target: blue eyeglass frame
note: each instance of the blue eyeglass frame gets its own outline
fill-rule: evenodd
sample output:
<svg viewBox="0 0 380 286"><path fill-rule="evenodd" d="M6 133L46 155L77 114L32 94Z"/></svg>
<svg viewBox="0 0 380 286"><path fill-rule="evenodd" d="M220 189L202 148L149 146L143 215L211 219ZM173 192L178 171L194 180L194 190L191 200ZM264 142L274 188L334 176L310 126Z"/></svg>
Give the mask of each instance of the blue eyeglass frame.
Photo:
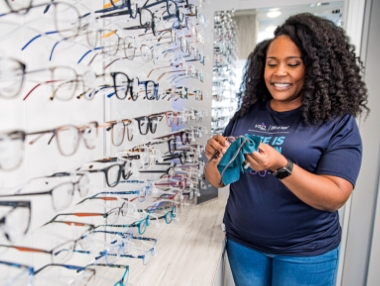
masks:
<svg viewBox="0 0 380 286"><path fill-rule="evenodd" d="M97 197L100 195L126 195L137 194L138 196L138 201L140 202L144 202L147 196L150 196L152 193L150 186L145 186L142 188L145 188L145 196L141 196L141 188L137 190L125 191L118 191L112 192L106 191L100 192L90 197L84 199L78 203L77 204L83 203L84 201L94 199L101 199ZM119 183L124 182L126 181L119 181Z"/></svg>
<svg viewBox="0 0 380 286"><path fill-rule="evenodd" d="M72 265L64 264L59 264L53 263L47 264L36 270L32 267L27 265L11 262L5 261L0 260L0 264L3 264L12 267L21 269L24 268L30 273L28 275L30 280L31 280L40 272L48 267L54 266L63 267L67 269L74 270L76 270L76 272L80 272L86 270L86 269L94 271L93 272L95 276L97 274L96 273L95 269L87 268L87 266L85 267ZM19 275L13 280L17 280L20 277L22 273Z"/></svg>
<svg viewBox="0 0 380 286"><path fill-rule="evenodd" d="M0 260L0 264L2 264L6 265L10 267L22 269L24 268L28 273L30 283L32 280L35 274L34 269L35 268L27 265L11 262ZM14 278L11 280L15 281L25 272L23 271Z"/></svg>

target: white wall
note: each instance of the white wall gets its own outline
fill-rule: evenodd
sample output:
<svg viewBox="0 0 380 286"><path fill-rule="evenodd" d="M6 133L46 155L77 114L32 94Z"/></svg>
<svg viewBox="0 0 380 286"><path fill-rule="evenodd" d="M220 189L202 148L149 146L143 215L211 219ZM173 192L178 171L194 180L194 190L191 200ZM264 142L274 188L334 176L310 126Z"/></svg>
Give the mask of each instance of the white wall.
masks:
<svg viewBox="0 0 380 286"><path fill-rule="evenodd" d="M379 186L380 164L380 129L379 125L380 115L380 102L378 96L379 85L378 76L380 63L379 58L378 47L380 43L379 39L380 19L380 2L376 0L372 1L366 1L366 8L365 21L363 27L362 52L361 52L365 67L365 79L369 93L369 106L371 110L369 117L360 121L360 127L364 148L362 166L358 182L352 197L352 204L345 264L343 275L344 279L342 285L379 285L380 281L379 268L380 257L379 244L380 223L379 214Z"/></svg>
<svg viewBox="0 0 380 286"><path fill-rule="evenodd" d="M49 101L51 85L41 85L24 102L22 99L30 89L38 83L51 79L48 72L32 74L27 74L23 90L17 98L10 100L0 99L0 132L18 129L29 132L50 129L67 124L81 125L91 121L97 121L101 124L107 121L137 117L173 109L181 110L184 108L210 106L212 97L205 98L203 102L195 101L194 96L190 96L188 100L181 99L175 102L164 100L150 101L140 98L135 102L128 100L118 100L115 95L109 99L105 95L113 90L97 94L92 101L74 98L66 102L57 100ZM31 44L25 51L20 48L33 37L42 32L56 30L51 17L52 8L45 16L42 12L45 7L31 10L27 15L9 15L0 18L0 57L12 57L25 63L28 71L59 65L70 66L80 74L90 69L99 74L120 71L127 73L131 78L138 76L142 80L146 80L148 72L154 67L169 65L164 60L155 64L145 63L137 56L134 61L119 61L104 71L103 65L108 63L113 59L99 57L89 68L88 64L95 52L90 53L80 65L76 64L79 59L89 48L86 44L78 44L77 41L60 43L55 51L53 61L49 62L49 54L55 42L62 39L56 35L43 36ZM15 187L26 182L32 178L49 175L59 171L73 171L89 161L113 155L117 152L171 132L171 128L167 126L165 118L158 125L157 133L141 136L137 130L132 143L125 139L123 145L117 148L111 145L110 133L101 128L96 148L92 150L86 149L82 141L75 155L64 158L58 151L55 138L49 146L47 142L50 137L46 135L32 145L27 144L34 136L28 136L26 140L24 161L17 170L10 172L0 171L0 194L13 193ZM50 196L23 197L32 202L32 221L29 234L20 244L49 250L58 244L54 238L36 238L33 233L39 237L42 225L59 213L53 209ZM28 255L27 253L10 250L5 253L1 252L1 259L35 266L37 268L52 261L48 255ZM98 0L88 0L76 1L67 0L68 3L74 3L81 15L100 8L108 1ZM116 29L120 36L125 36L138 33L122 31L126 17L120 22L120 18L109 21L98 20L99 28L107 26L111 30ZM64 225L56 224L50 227L50 231L65 238L77 238L79 233ZM103 173L91 175L91 195L105 187ZM66 264L85 265L93 261L93 256L73 256ZM195 79L180 80L177 85L185 84L191 87L206 90L207 86ZM30 185L29 191L46 191L46 185L43 181ZM100 79L98 84L112 84L111 76L106 76L104 80ZM4 1L0 1L0 13L8 11ZM163 80L159 83L166 88L172 87L169 80ZM203 124L210 128L210 119L206 117ZM198 61L192 64L198 69L204 68ZM189 124L177 127L179 128L198 124L191 120ZM73 205L81 199L76 192ZM0 243L8 243L4 238L0 238ZM197 141L204 144L205 137ZM35 0L34 4L47 2ZM157 72L152 79L157 81ZM106 165L97 165L99 169ZM73 211L72 208L65 211ZM91 207L93 212L95 207Z"/></svg>

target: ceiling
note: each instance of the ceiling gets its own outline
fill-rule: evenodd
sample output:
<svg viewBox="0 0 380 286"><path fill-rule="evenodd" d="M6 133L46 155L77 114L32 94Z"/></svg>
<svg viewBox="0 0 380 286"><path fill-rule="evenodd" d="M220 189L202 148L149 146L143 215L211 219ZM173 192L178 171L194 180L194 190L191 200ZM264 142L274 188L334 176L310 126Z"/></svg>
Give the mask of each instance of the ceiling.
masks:
<svg viewBox="0 0 380 286"><path fill-rule="evenodd" d="M236 10L234 15L237 17L247 15L256 15L256 19L258 26L258 30L257 43L267 38L273 37L273 32L276 27L284 22L288 18L292 15L300 13L308 12L321 17L328 19L332 21L337 25L341 25L342 17L343 1L339 1L335 2L327 2L325 3L317 2L313 4L290 6L285 6L271 7L258 9L240 10ZM267 12L272 12L274 11L278 11L282 14L275 18L271 18L267 16Z"/></svg>

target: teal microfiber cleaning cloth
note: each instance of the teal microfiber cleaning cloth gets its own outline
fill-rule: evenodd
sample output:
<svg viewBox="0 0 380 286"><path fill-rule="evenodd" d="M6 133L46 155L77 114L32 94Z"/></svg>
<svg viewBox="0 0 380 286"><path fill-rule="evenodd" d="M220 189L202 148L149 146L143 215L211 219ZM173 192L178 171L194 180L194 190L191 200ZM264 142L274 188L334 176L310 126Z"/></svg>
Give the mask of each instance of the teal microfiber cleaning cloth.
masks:
<svg viewBox="0 0 380 286"><path fill-rule="evenodd" d="M225 186L226 185L238 181L240 177L240 173L246 171L250 171L250 168L246 169L243 168L243 164L245 160L244 154L249 154L257 150L260 143L260 137L253 135L244 134L246 135L237 137L235 141L231 143L231 144L227 151L223 156L217 167L219 172L222 176L221 180Z"/></svg>

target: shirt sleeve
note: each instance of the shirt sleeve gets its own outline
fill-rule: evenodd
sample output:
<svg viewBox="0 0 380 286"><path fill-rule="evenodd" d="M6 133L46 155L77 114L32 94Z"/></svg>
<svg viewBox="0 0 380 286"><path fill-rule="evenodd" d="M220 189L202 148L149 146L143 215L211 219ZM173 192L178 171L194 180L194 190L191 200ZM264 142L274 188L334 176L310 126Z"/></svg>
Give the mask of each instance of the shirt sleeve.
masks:
<svg viewBox="0 0 380 286"><path fill-rule="evenodd" d="M354 186L358 177L361 165L362 157L362 142L358 127L355 118L350 115L345 115L335 126L331 138L319 161L316 174L324 174L336 176L346 179Z"/></svg>

